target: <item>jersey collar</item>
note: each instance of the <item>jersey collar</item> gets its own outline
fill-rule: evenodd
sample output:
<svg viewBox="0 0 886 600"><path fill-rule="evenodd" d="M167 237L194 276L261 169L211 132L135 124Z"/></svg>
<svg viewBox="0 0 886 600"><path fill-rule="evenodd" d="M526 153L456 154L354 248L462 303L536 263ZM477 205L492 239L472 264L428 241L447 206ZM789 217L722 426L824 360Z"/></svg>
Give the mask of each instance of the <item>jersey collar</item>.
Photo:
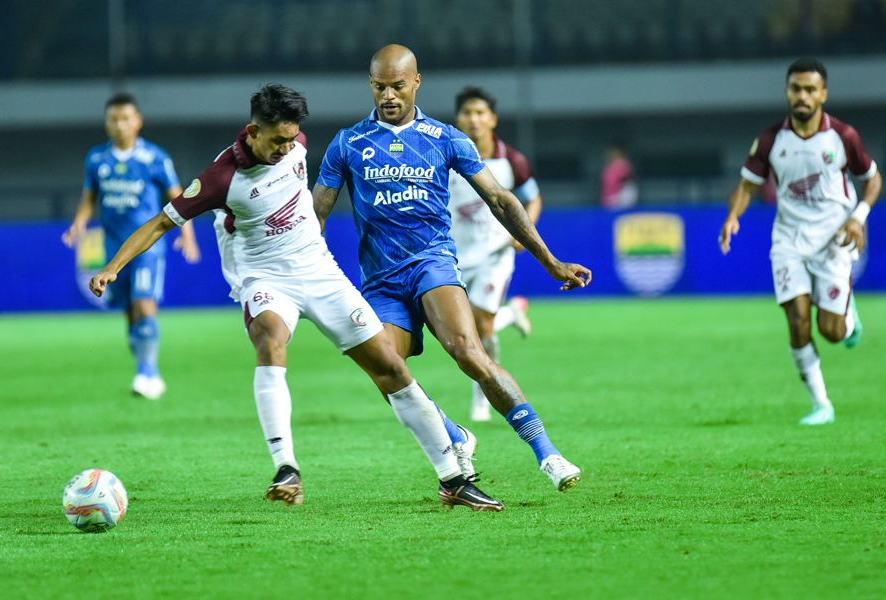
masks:
<svg viewBox="0 0 886 600"><path fill-rule="evenodd" d="M232 149L238 169L247 169L262 163L258 160L246 142L246 138L248 133L244 126L232 145Z"/></svg>
<svg viewBox="0 0 886 600"><path fill-rule="evenodd" d="M413 121L418 121L426 119L426 117L419 107L415 104L415 116ZM377 109L373 109L368 116L368 120L371 122L379 122L377 111Z"/></svg>

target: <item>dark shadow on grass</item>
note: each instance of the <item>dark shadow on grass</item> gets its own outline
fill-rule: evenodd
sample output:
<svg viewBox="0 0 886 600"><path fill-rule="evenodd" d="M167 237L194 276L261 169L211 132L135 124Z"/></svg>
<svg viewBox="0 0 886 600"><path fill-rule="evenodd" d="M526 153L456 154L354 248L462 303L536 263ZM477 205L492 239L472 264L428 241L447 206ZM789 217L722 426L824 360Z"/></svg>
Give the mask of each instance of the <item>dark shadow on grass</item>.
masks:
<svg viewBox="0 0 886 600"><path fill-rule="evenodd" d="M694 426L703 427L717 427L741 425L749 424L749 421L730 418L725 419L702 421L694 424Z"/></svg>

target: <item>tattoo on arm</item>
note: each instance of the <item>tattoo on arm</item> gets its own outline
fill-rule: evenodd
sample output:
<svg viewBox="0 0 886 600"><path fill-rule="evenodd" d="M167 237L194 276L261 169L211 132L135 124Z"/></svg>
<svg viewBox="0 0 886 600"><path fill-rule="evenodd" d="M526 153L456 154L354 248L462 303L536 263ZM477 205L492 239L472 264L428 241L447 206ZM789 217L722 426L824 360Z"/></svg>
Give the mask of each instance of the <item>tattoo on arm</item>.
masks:
<svg viewBox="0 0 886 600"><path fill-rule="evenodd" d="M321 231L325 225L325 221L337 201L339 190L327 187L316 183L312 193L314 210L320 222Z"/></svg>

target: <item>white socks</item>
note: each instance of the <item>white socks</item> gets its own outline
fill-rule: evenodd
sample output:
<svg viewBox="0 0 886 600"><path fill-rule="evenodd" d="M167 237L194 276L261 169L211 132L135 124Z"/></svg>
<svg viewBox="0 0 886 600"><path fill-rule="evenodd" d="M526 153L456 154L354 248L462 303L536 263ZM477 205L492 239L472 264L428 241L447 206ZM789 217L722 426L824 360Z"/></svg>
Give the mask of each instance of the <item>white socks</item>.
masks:
<svg viewBox="0 0 886 600"><path fill-rule="evenodd" d="M427 396L414 379L408 386L387 396L394 412L401 424L411 431L436 471L439 480L445 481L462 473L451 447L451 442L441 418L434 404Z"/></svg>
<svg viewBox="0 0 886 600"><path fill-rule="evenodd" d="M832 406L828 397L821 369L819 357L812 342L810 342L801 348L790 348L801 377L809 393L812 402L814 406Z"/></svg>
<svg viewBox="0 0 886 600"><path fill-rule="evenodd" d="M493 322L493 332L499 332L515 322L514 308L506 304L499 308L495 315Z"/></svg>
<svg viewBox="0 0 886 600"><path fill-rule="evenodd" d="M254 394L258 415L275 469L288 465L298 469L298 465L294 456L293 443L291 428L291 397L285 378L286 368L278 366L260 366L255 368L254 385Z"/></svg>

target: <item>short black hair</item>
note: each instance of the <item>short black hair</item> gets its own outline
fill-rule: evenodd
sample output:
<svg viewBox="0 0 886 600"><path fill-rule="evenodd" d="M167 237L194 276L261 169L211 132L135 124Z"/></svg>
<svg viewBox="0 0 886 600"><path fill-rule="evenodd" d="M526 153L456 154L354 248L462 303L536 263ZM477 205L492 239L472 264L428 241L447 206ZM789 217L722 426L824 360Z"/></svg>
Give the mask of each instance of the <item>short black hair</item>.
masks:
<svg viewBox="0 0 886 600"><path fill-rule="evenodd" d="M117 106L131 104L138 110L139 108L136 99L132 94L124 92L119 92L111 96L105 103L105 110L113 106Z"/></svg>
<svg viewBox="0 0 886 600"><path fill-rule="evenodd" d="M497 101L495 97L487 91L482 88L474 86L467 86L458 93L455 100L455 110L457 114L467 101L477 99L485 101L493 113L496 113L496 107Z"/></svg>
<svg viewBox="0 0 886 600"><path fill-rule="evenodd" d="M817 59L810 57L804 57L794 61L788 68L786 76L786 80L790 78L791 74L795 73L814 72L819 73L826 87L827 81L827 71L823 64Z"/></svg>
<svg viewBox="0 0 886 600"><path fill-rule="evenodd" d="M288 87L278 83L267 83L251 96L250 103L251 109L250 116L252 120L268 125L275 125L282 122L288 122L299 123L309 115L306 100L300 93Z"/></svg>

